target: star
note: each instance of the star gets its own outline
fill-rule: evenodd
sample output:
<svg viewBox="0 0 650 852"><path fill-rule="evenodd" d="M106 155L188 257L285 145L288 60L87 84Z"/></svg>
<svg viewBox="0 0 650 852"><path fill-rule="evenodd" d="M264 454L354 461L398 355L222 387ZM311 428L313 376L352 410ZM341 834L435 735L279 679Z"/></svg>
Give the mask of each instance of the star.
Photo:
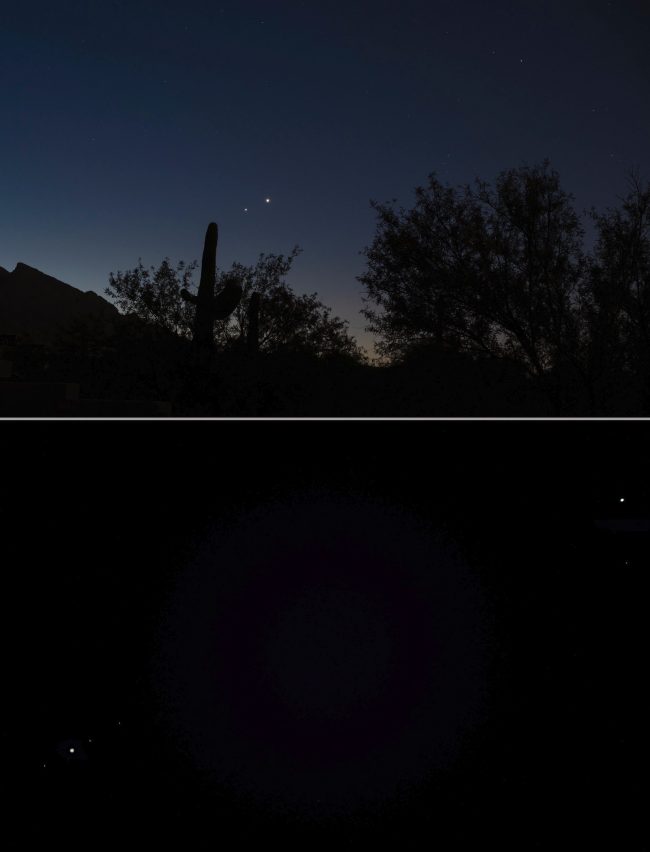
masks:
<svg viewBox="0 0 650 852"><path fill-rule="evenodd" d="M266 198L266 204L270 204L271 202L271 198Z"/></svg>

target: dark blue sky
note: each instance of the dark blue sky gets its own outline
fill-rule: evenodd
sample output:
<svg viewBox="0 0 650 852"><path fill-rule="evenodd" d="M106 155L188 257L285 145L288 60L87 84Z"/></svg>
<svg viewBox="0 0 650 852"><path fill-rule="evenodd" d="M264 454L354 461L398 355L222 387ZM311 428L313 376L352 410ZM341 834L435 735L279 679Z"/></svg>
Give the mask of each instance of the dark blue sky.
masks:
<svg viewBox="0 0 650 852"><path fill-rule="evenodd" d="M1 166L0 265L11 269L20 260L81 288L103 292L110 271L159 263L164 256L188 261L200 257L205 226L212 219L221 224L220 265L252 263L260 252L287 253L297 243L304 249L289 280L297 291L314 292L350 323L362 341L361 286L354 278L365 268L360 252L372 239L375 219L368 200L413 202L413 190L432 171L453 184L494 177L500 170L549 157L579 207L614 205L626 189L625 170L637 165L650 178L650 7L645 0L518 2L460 0L329 2L228 2L137 0L64 0L19 4L0 10L0 160Z"/></svg>

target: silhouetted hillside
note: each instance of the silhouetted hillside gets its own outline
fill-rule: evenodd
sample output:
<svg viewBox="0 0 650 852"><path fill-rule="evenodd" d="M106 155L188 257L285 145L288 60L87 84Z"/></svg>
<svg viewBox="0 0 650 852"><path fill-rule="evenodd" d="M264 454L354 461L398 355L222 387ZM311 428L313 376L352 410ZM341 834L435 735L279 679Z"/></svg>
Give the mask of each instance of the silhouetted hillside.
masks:
<svg viewBox="0 0 650 852"><path fill-rule="evenodd" d="M16 335L37 343L50 343L61 330L80 320L92 319L103 321L109 326L117 321L119 314L116 308L100 296L91 291L84 292L23 263L19 263L11 273L0 267L0 334Z"/></svg>

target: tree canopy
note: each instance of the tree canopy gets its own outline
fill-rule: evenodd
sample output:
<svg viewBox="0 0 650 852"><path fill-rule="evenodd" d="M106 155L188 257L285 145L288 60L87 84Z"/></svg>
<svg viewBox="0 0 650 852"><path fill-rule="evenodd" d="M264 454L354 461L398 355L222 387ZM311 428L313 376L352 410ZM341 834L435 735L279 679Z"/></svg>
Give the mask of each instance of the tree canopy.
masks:
<svg viewBox="0 0 650 852"><path fill-rule="evenodd" d="M285 281L300 250L296 248L288 255L261 254L253 267L234 262L229 270L217 272L215 286L217 290L223 289L228 281L236 280L242 288L242 300L230 318L215 325L215 345L222 349L235 347L245 340L248 332L248 309L252 295L256 293L260 296L259 348L264 354L285 351L301 352L319 357L340 356L363 361L363 353L348 331L348 322L332 314L331 309L320 301L317 294L297 294ZM193 306L182 299L181 291L197 292L192 278L197 262L186 265L181 262L175 268L167 257L158 267L145 268L140 261L135 269L111 274L106 293L123 313L137 316L146 323L184 337L191 336Z"/></svg>
<svg viewBox="0 0 650 852"><path fill-rule="evenodd" d="M582 304L587 343L586 357L589 374L598 379L605 379L606 387L620 383L621 377L629 377L636 385L635 391L646 403L650 401L650 184L644 184L637 173L629 174L629 190L618 209L609 209L603 213L593 210L592 215L597 231L597 239L593 254L589 259L589 275L582 288Z"/></svg>
<svg viewBox="0 0 650 852"><path fill-rule="evenodd" d="M578 291L585 264L582 249L583 231L570 196L562 190L558 176L546 162L540 166L515 169L501 173L494 187L483 181L461 188L446 187L432 173L427 186L416 189L416 205L410 210L374 203L379 219L373 244L365 250L367 270L359 279L366 287L364 312L379 339L378 352L397 359L418 343L427 342L445 350L514 358L539 378L562 358L575 358L579 342Z"/></svg>

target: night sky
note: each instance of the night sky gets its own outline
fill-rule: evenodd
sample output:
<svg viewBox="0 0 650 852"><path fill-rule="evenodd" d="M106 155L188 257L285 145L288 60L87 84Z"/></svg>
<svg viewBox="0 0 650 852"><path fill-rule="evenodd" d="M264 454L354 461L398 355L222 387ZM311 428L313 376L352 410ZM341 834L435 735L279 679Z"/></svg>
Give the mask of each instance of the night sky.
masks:
<svg viewBox="0 0 650 852"><path fill-rule="evenodd" d="M20 260L78 287L103 292L110 271L158 263L165 256L188 261L199 257L206 223L218 220L221 235L220 264L252 263L260 252L288 253L296 243L304 249L289 280L298 292L313 292L351 323L351 330L365 343L358 276L364 269L360 251L370 243L375 226L369 199L412 204L412 190L433 171L453 184L494 178L500 170L549 158L580 208L612 206L625 191L625 170L637 166L648 176L650 131L648 100L650 12L644 0L519 2L456 0L340 3L111 0L102 3L37 1L29 4L3 3L0 15L1 168L0 265L10 269Z"/></svg>
<svg viewBox="0 0 650 852"><path fill-rule="evenodd" d="M334 424L195 424L191 437L167 423L155 433L113 423L99 424L85 444L72 424L5 424L4 442L12 448L0 487L3 546L3 771L6 832L30 844L91 848L106 842L198 848L276 846L283 849L382 848L504 849L607 848L645 849L648 700L645 692L650 459L643 423L342 424L347 450L332 440ZM308 461L296 448L307 432ZM625 528L630 519L646 520L636 532Z"/></svg>

